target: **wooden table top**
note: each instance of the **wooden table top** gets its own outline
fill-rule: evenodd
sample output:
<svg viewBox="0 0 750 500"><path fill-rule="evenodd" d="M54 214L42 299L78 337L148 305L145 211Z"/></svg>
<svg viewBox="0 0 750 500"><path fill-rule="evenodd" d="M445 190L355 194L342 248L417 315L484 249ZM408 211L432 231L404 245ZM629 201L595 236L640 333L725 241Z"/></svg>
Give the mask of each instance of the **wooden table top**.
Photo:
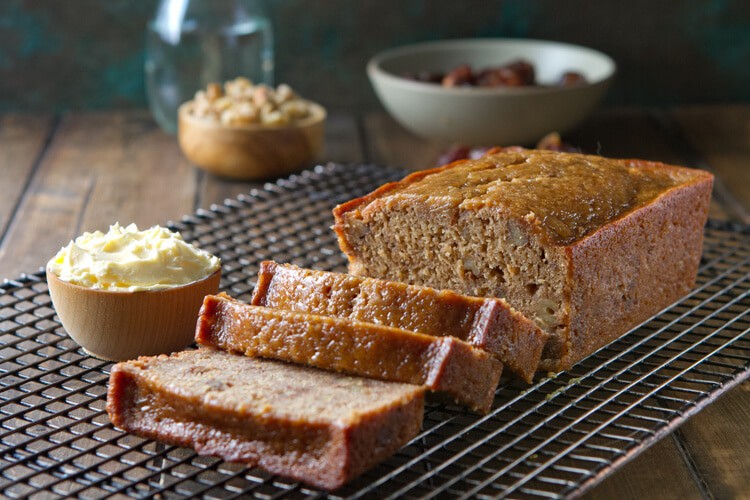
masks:
<svg viewBox="0 0 750 500"><path fill-rule="evenodd" d="M182 157L174 137L160 132L147 111L101 111L52 116L34 115L0 115L0 231L0 278L17 278L21 273L37 271L62 246L84 230L105 229L117 220L122 224L134 222L142 228L171 221L250 190L258 184L222 180L197 170ZM710 216L750 224L750 104L667 109L615 109L601 111L565 140L587 151L613 157L632 157L705 168L718 176ZM736 498L750 493L750 381L735 387L696 416L587 493L588 498ZM332 113L327 124L325 160L385 164L416 169L431 167L448 145L421 140L403 130L381 111L361 116Z"/></svg>

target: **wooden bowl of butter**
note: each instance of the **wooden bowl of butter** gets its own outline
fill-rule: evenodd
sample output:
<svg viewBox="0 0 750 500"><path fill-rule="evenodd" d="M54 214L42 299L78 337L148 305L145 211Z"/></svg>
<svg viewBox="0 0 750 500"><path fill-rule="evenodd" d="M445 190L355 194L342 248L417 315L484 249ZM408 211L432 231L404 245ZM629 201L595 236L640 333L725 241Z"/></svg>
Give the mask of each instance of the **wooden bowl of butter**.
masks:
<svg viewBox="0 0 750 500"><path fill-rule="evenodd" d="M264 85L255 85L243 77L225 83L223 88L219 83L209 84L205 90L198 91L194 99L181 105L178 111L178 136L180 147L187 158L197 166L214 174L238 180L256 180L283 176L312 165L321 152L323 144L326 112L322 106L299 97L288 85L282 84L275 88Z"/></svg>
<svg viewBox="0 0 750 500"><path fill-rule="evenodd" d="M47 282L54 307L65 330L86 352L98 358L115 361L178 351L193 343L196 322L204 296L218 292L221 272L219 259L207 252L185 242L179 234L158 226L140 232L133 223L125 228L116 223L106 232L84 233L59 251L46 265Z"/></svg>

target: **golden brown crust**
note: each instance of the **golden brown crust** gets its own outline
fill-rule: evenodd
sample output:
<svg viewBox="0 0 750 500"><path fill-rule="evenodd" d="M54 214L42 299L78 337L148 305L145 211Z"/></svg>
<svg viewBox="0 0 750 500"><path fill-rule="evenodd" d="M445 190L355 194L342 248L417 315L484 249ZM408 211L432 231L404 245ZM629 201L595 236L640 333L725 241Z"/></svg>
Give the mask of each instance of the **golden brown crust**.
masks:
<svg viewBox="0 0 750 500"><path fill-rule="evenodd" d="M206 296L196 329L196 340L200 345L255 356L267 357L324 369L384 380L425 386L431 390L445 392L458 402L482 413L489 411L502 370L502 364L490 354L452 337L436 337L385 326L345 319L250 305L219 296Z"/></svg>
<svg viewBox="0 0 750 500"><path fill-rule="evenodd" d="M549 245L564 246L579 240L598 228L655 199L658 194L679 182L681 177L688 174L677 167L645 168L637 162L614 160L584 154L563 154L546 151L507 151L486 155L478 160L458 162L441 168L410 176L397 186L391 185L360 212L364 215L385 205L390 205L408 200L452 207L465 211L477 211L487 207L520 221L526 220L540 239Z"/></svg>
<svg viewBox="0 0 750 500"><path fill-rule="evenodd" d="M489 152L501 156L477 161L476 165L463 161L412 175L338 207L334 212L340 245L350 261L350 273L393 279L480 295L504 296L513 307L534 318L546 329L547 322L534 303L549 305L549 338L540 367L545 370L563 370L687 293L695 280L713 177L709 172L642 160L611 160L592 156L535 152L512 147ZM575 192L575 182L562 182L575 199L574 208L565 207L566 195L554 194L554 201L536 211L516 185L512 191L519 204L507 207L503 189L517 172L526 180L526 159L543 174L539 179L554 178L555 163L569 166L585 183L587 166L592 166L592 184L583 195ZM475 224L503 224L487 233L504 236L503 244L519 233L519 247L532 248L540 254L536 263L532 252L523 255L525 268L513 262L521 256L515 246L504 247L504 258L481 260L479 269L466 245L476 245L475 251L486 254L487 246L464 226L474 213ZM521 286L503 288L509 274L529 280L529 292L525 297ZM614 186L617 197L610 199L607 169L619 172L610 179L624 179L624 186ZM453 266L442 264L440 278L431 271L443 255L458 259ZM390 221L397 215L402 232L390 239ZM534 290L556 282L550 293L539 299ZM383 235L388 239L387 250L370 250L376 244ZM403 220L410 218L420 232L408 233ZM495 163L509 173L501 181L492 168ZM543 200L545 187L556 185L554 180L530 198ZM460 175L446 174L451 169L467 173L463 184ZM416 217L432 217L428 225ZM559 208L567 212L558 220ZM426 242L424 248L419 246L420 237ZM438 182L426 178L434 173ZM397 248L398 241L409 242Z"/></svg>
<svg viewBox="0 0 750 500"><path fill-rule="evenodd" d="M543 349L548 338L548 334L542 331L533 321L529 320L520 313L502 305L497 301L486 301L481 308L472 329L469 333L467 341L473 345L486 350L496 355L513 374L528 383L532 383L534 375L539 367Z"/></svg>
<svg viewBox="0 0 750 500"><path fill-rule="evenodd" d="M253 294L250 301L251 305L267 306L266 300L267 300L269 290L273 282L273 279L278 265L272 261L262 261L260 264L256 283Z"/></svg>
<svg viewBox="0 0 750 500"><path fill-rule="evenodd" d="M353 199L338 205L333 210L333 214L337 221L341 215L354 210L360 206L365 205L374 200L405 185L408 185L418 181L432 174L440 172L449 169L466 162L467 160L458 160L449 164L435 168L418 171L412 173L400 180L384 184L373 191L361 197Z"/></svg>
<svg viewBox="0 0 750 500"><path fill-rule="evenodd" d="M468 160L458 160L447 165L430 169L415 172L398 181L387 183L381 186L375 190L361 197L350 200L334 207L332 211L335 220L333 229L337 236L339 245L341 249L346 255L351 263L353 249L347 242L345 227L344 215L357 210L362 206L366 206L371 202L382 197L386 194L402 187L418 181L432 174L454 167L467 161Z"/></svg>
<svg viewBox="0 0 750 500"><path fill-rule="evenodd" d="M345 438L346 462L344 479L333 487L337 487L357 476L376 463L391 455L416 436L420 432L424 411L424 398L416 398L392 408L388 412L371 413L361 416L359 425L346 427L341 431Z"/></svg>
<svg viewBox="0 0 750 500"><path fill-rule="evenodd" d="M709 207L712 185L712 175L699 175L686 185L669 189L652 203L601 228L595 233L568 248L572 274L570 284L572 319L570 331L570 350L568 358L561 360L558 365L544 368L564 371L588 355L681 298L693 288L702 251L703 229ZM647 164L647 168L653 168L655 164Z"/></svg>
<svg viewBox="0 0 750 500"><path fill-rule="evenodd" d="M439 290L396 282L307 269L267 261L261 263L256 287L250 304L357 320L437 336L452 336L492 353L511 371L529 384L539 364L547 335L535 324L513 309L503 299L470 297L447 290Z"/></svg>
<svg viewBox="0 0 750 500"><path fill-rule="evenodd" d="M391 389L352 414L346 421L324 415L313 418L285 413L283 408L252 409L253 398L263 397L263 392L249 390L246 401L218 400L179 376L186 371L203 370L225 380L231 377L221 370L225 359L229 359L233 367L243 360L248 363L273 365L284 374L285 365L272 361L253 360L216 351L202 350L155 358L142 358L137 361L122 363L113 367L108 394L107 410L113 423L120 428L142 436L176 445L193 447L198 453L259 466L270 472L288 476L324 489L336 489L360 473L393 453L416 435L420 429L423 411L423 394L414 388ZM321 372L290 367L288 374L290 385L301 376L317 377ZM168 364L183 364L182 370L171 374L162 367ZM291 391L289 398L316 398L315 392L305 392L300 396ZM326 387L321 387L317 397L326 398ZM251 389L255 380L252 375L245 381ZM355 399L359 397L357 392L351 392L348 397ZM161 369L165 373L153 374Z"/></svg>

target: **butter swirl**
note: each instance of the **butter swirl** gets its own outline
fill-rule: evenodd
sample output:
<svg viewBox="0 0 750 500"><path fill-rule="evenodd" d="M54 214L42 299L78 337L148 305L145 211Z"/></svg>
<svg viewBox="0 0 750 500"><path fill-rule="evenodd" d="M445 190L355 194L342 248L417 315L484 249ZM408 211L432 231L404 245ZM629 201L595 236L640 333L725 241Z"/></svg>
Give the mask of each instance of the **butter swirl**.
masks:
<svg viewBox="0 0 750 500"><path fill-rule="evenodd" d="M64 281L95 289L132 292L164 289L186 284L206 278L220 268L220 261L217 257L186 242L180 234L157 225L141 232L134 223L124 227L115 222L106 234L100 231L86 232L61 249L47 264L48 269Z"/></svg>

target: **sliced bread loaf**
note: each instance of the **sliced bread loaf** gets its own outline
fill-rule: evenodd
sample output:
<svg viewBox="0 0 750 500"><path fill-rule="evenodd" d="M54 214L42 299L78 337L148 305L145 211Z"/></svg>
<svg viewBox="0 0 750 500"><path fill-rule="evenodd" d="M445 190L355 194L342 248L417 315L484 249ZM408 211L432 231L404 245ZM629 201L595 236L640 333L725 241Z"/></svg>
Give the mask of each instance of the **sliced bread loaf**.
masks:
<svg viewBox="0 0 750 500"><path fill-rule="evenodd" d="M453 336L496 355L506 368L527 382L531 381L538 367L547 335L532 321L513 309L503 299L470 297L447 290L440 290L397 282L308 269L267 261L261 263L257 284L250 304L343 318L389 326L435 336Z"/></svg>
<svg viewBox="0 0 750 500"><path fill-rule="evenodd" d="M437 337L395 328L352 320L250 305L235 300L225 295L213 296L205 296L197 324L196 341L201 345L254 356L267 357L360 376L426 386L430 390L445 393L457 402L483 413L489 411L501 375L502 365L494 356L453 337Z"/></svg>

